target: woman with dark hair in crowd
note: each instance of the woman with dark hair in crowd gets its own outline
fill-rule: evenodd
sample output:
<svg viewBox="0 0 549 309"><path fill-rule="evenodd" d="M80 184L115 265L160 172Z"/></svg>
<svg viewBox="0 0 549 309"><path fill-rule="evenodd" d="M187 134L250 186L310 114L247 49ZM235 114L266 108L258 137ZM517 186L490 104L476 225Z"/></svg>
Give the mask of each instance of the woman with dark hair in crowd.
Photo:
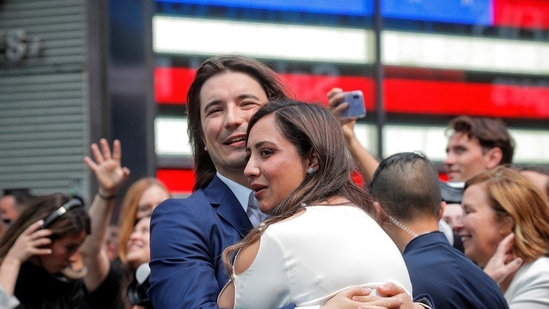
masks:
<svg viewBox="0 0 549 309"><path fill-rule="evenodd" d="M59 193L34 198L8 230L0 242L0 308L80 308L84 293L82 281L70 279L62 275L62 271L76 260L77 250L90 232L90 219L84 206L82 200Z"/></svg>

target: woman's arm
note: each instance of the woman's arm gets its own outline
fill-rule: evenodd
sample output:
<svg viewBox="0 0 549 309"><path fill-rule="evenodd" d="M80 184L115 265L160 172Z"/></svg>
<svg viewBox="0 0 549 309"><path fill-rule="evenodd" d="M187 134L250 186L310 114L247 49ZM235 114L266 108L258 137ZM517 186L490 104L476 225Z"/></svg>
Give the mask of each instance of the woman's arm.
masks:
<svg viewBox="0 0 549 309"><path fill-rule="evenodd" d="M91 148L95 161L88 157L84 159L89 168L95 173L99 188L97 193L88 211L91 219L91 233L86 239L80 248L84 264L88 269L84 282L88 291L92 292L101 284L108 274L110 267L110 260L106 252L105 243L109 224L111 220L112 212L114 204L114 198L119 189L129 176L130 171L125 167L121 167L121 143L117 140L114 141L112 155L108 142L104 139L100 139L100 147L95 143L91 145Z"/></svg>
<svg viewBox="0 0 549 309"><path fill-rule="evenodd" d="M7 297L13 296L16 283L21 265L33 255L46 255L51 254L51 249L42 247L51 244L51 239L47 237L51 235L51 230L45 229L41 229L44 220L39 220L28 227L17 239L4 258L0 266L0 288L9 296Z"/></svg>

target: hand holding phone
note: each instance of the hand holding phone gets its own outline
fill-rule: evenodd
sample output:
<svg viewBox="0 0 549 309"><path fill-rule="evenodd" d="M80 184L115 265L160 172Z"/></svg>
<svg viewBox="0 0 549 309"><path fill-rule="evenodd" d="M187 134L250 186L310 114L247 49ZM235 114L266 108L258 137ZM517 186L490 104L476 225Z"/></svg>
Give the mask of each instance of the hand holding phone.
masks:
<svg viewBox="0 0 549 309"><path fill-rule="evenodd" d="M348 103L348 108L341 112L340 117L344 119L353 118L361 118L366 116L366 110L362 91L358 90L353 91L344 92L344 98L343 102Z"/></svg>

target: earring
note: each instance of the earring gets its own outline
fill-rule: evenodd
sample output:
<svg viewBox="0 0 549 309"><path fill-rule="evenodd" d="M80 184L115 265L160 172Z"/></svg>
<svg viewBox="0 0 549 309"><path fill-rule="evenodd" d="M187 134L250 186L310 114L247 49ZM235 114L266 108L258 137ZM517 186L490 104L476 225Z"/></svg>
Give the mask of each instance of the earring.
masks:
<svg viewBox="0 0 549 309"><path fill-rule="evenodd" d="M309 167L306 172L308 172L306 173L310 175L312 174L316 171L313 167Z"/></svg>

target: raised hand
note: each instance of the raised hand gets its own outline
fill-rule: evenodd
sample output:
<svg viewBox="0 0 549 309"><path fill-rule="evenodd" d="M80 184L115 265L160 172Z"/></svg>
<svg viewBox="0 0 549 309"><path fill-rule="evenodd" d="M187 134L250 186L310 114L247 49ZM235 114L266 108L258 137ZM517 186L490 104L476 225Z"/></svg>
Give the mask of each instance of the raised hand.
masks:
<svg viewBox="0 0 549 309"><path fill-rule="evenodd" d="M119 140L114 140L112 154L107 140L103 138L100 141L99 146L94 143L91 146L91 150L95 161L86 156L84 160L90 169L95 173L99 187L99 193L101 196L108 197L114 196L122 185L129 177L130 171L127 167L121 167L121 158L122 152L121 145Z"/></svg>
<svg viewBox="0 0 549 309"><path fill-rule="evenodd" d="M339 119L347 142L355 136L354 127L356 122L356 118L350 118L344 119L340 117L341 113L350 105L346 102L344 102L343 90L339 88L333 88L327 93L328 99L328 107L331 112Z"/></svg>

